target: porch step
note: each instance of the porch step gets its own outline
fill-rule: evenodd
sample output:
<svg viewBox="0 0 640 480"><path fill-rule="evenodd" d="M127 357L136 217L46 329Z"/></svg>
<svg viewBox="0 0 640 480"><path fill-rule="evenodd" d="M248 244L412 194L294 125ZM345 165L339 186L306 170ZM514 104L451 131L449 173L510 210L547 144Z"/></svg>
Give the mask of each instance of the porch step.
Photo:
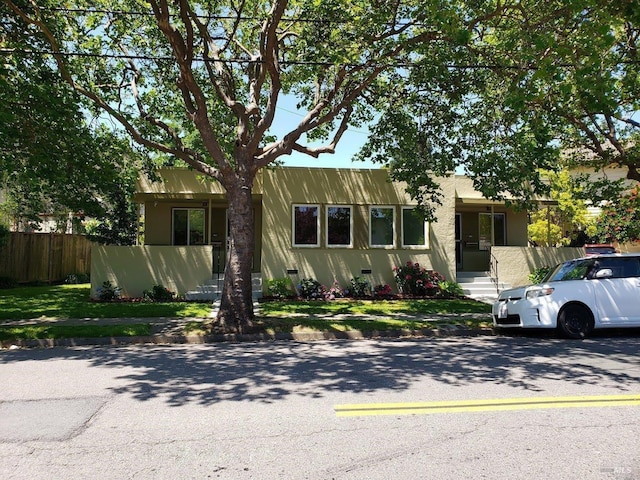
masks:
<svg viewBox="0 0 640 480"><path fill-rule="evenodd" d="M507 283L500 282L497 289L488 272L457 272L457 282L462 288L466 296L470 298L488 303L493 303L498 297L498 290L501 291L510 287Z"/></svg>
<svg viewBox="0 0 640 480"><path fill-rule="evenodd" d="M198 286L194 289L185 293L185 300L190 301L215 301L219 299L222 292L224 281L224 275L219 275L221 276L206 281L205 283ZM254 301L263 296L262 289L262 278L260 273L252 273L252 297Z"/></svg>

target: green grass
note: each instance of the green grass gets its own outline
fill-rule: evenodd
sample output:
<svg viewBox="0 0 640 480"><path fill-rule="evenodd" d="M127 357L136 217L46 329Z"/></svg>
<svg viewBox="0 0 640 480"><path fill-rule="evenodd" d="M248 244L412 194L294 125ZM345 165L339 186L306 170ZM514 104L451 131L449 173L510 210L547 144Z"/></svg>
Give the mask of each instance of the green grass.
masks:
<svg viewBox="0 0 640 480"><path fill-rule="evenodd" d="M412 330L435 328L440 325L453 323L471 328L491 326L491 305L467 299L405 300L391 301L345 300L330 302L265 302L260 305L260 317L257 321L270 333L286 332L290 333L310 331L328 331L341 332L357 330L362 331ZM402 318L402 314L415 315L442 314L460 315L458 317L440 321ZM463 315L472 313L487 314L485 319L467 318ZM331 316L345 315L337 320ZM357 318L369 315L374 318Z"/></svg>
<svg viewBox="0 0 640 480"><path fill-rule="evenodd" d="M333 332L366 331L412 330L429 329L448 324L462 325L471 328L489 327L491 323L489 319L482 320L472 319L462 319L454 321L412 320L388 318L366 319L324 319L308 317L298 318L268 318L263 318L260 322L267 332L272 333L285 332L289 333L312 332Z"/></svg>
<svg viewBox="0 0 640 480"><path fill-rule="evenodd" d="M165 303L110 303L94 302L90 300L90 286L87 284L75 285L24 287L4 290L0 290L0 320L25 319L31 319L43 317L54 318L113 318L136 317L207 317L211 309L210 304L204 303L175 302Z"/></svg>
<svg viewBox="0 0 640 480"><path fill-rule="evenodd" d="M61 325L36 325L14 326L0 326L0 341L13 340L51 339L72 338L91 338L145 336L150 335L151 328L150 324L125 324L123 325L95 326L93 325L71 326Z"/></svg>
<svg viewBox="0 0 640 480"><path fill-rule="evenodd" d="M461 324L471 328L490 326L490 305L466 299L439 299L435 300L400 300L392 301L342 300L331 302L318 302L278 301L261 303L257 324L269 333L328 332L408 330L428 329L449 323ZM188 317L203 318L203 321L189 321L184 328L183 334L204 335L209 331L207 319L211 306L206 303L173 302L169 303L109 303L93 302L89 300L90 285L62 285L56 286L22 287L0 291L0 320L35 319L43 317L65 319L83 318L172 317L184 318ZM0 326L0 340L59 338L95 338L100 337L150 335L150 324L97 326L93 325L45 325ZM439 321L403 318L403 315L453 314L453 318ZM464 316L470 313L486 314L486 318L475 319Z"/></svg>
<svg viewBox="0 0 640 480"><path fill-rule="evenodd" d="M471 300L461 299L428 299L424 300L375 301L361 300L326 302L265 302L260 305L261 313L267 316L281 316L295 314L315 315L332 314L383 315L392 315L401 313L412 314L440 314L491 313L491 305Z"/></svg>

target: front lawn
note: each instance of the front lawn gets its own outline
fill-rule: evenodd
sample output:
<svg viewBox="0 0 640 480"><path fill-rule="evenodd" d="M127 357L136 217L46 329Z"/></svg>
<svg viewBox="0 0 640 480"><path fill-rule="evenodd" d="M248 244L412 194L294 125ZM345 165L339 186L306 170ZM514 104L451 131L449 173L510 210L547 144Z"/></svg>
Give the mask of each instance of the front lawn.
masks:
<svg viewBox="0 0 640 480"><path fill-rule="evenodd" d="M350 300L324 301L301 301L265 302L260 304L261 315L272 316L281 316L293 314L313 315L334 314L343 314L366 315L385 316L405 313L413 315L422 314L440 314L491 313L491 305L467 299L405 299L401 300Z"/></svg>
<svg viewBox="0 0 640 480"><path fill-rule="evenodd" d="M100 326L98 325L51 325L41 324L39 325L0 326L0 341L46 339L81 338L97 338L147 336L151 334L151 324L133 324L111 325Z"/></svg>
<svg viewBox="0 0 640 480"><path fill-rule="evenodd" d="M0 290L0 320L33 319L42 317L53 318L92 318L157 317L208 317L211 310L211 304L207 303L178 302L160 303L110 303L94 302L90 300L90 286L86 284L76 285L22 287Z"/></svg>
<svg viewBox="0 0 640 480"><path fill-rule="evenodd" d="M209 333L211 304L207 303L177 302L161 303L126 302L118 303L92 302L89 297L90 285L62 285L56 286L22 287L0 291L0 321L9 320L48 318L55 319L94 318L123 318L123 324L106 326L40 324L36 325L0 325L0 340L25 339L100 337L149 335L150 323L131 325L125 323L127 317L150 318L157 317L202 318L187 323L182 334L201 335ZM491 326L490 305L466 299L438 299L364 300L343 299L335 301L271 301L261 303L256 320L257 329L270 333L325 332L411 330L427 329L453 323L471 328ZM452 317L428 318L433 314L448 314ZM468 314L484 314L479 317Z"/></svg>

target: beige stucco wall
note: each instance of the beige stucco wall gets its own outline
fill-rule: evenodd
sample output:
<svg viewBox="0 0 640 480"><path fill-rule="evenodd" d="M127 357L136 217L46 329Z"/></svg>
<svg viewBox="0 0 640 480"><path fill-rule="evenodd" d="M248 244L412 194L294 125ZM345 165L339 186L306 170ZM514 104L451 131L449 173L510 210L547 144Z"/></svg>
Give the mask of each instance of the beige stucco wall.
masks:
<svg viewBox="0 0 640 480"><path fill-rule="evenodd" d="M443 203L436 211L438 221L429 226L429 249L373 248L368 246L369 224L369 206L396 206L396 246L401 245L400 218L401 213L400 206L415 204L405 192L403 185L389 182L387 172L383 170L363 170L291 168L269 170L264 172L262 270L262 280L288 277L287 270L298 270L297 275L290 275L294 283L303 278L313 278L326 285L330 285L335 278L345 287L351 278L362 274L363 269L372 271L367 276L373 285L386 283L395 288L392 268L410 260L441 273L448 279L455 279L455 212L454 177L442 179ZM294 204L320 204L321 248L292 247L292 217ZM325 209L326 205L351 205L353 209L353 248L325 248L325 230L324 226Z"/></svg>
<svg viewBox="0 0 640 480"><path fill-rule="evenodd" d="M513 287L517 286L526 285L531 283L528 279L528 275L537 268L546 266L550 267L567 260L584 256L584 249L564 247L560 248L550 247L497 247L492 247L491 252L498 262L498 274L500 283L507 283Z"/></svg>
<svg viewBox="0 0 640 480"><path fill-rule="evenodd" d="M192 170L184 168L164 168L158 170L157 175L158 182L150 179L145 175L141 175L137 180L136 185L136 195L133 197L138 201L142 198L153 196L157 198L162 198L166 199L170 198L187 199L208 198L212 195L224 195L225 191L220 183L210 178L207 178L200 174ZM253 194L258 195L262 194L262 183L261 178L258 174L253 186Z"/></svg>
<svg viewBox="0 0 640 480"><path fill-rule="evenodd" d="M212 249L208 246L190 246L186 247L164 246L97 246L92 248L91 277L91 297L96 299L96 290L105 280L122 289L122 295L126 297L141 297L144 290L150 289L153 285L160 284L181 295L212 278Z"/></svg>

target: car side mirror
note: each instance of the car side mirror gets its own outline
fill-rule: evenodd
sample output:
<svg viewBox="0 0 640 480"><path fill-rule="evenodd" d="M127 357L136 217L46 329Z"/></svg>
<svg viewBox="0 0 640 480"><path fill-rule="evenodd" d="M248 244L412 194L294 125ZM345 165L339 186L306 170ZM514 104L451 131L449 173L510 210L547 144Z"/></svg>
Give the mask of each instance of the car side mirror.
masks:
<svg viewBox="0 0 640 480"><path fill-rule="evenodd" d="M595 273L594 278L599 279L607 278L611 278L613 276L613 272L612 269L608 268L604 268L600 270L599 270Z"/></svg>

